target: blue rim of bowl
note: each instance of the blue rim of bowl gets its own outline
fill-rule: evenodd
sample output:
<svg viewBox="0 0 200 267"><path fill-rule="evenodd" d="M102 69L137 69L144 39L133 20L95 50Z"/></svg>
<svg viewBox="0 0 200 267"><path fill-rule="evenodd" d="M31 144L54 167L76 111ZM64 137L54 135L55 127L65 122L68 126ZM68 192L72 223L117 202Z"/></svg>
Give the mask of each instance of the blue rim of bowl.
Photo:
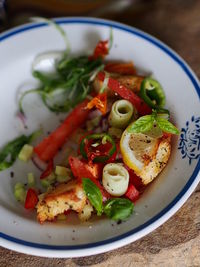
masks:
<svg viewBox="0 0 200 267"><path fill-rule="evenodd" d="M71 246L64 245L60 246L35 243L19 239L8 235L0 232L0 237L8 241L29 247L41 249L54 250L76 250L93 248L105 245L122 240L123 239L131 236L143 230L152 224L160 219L176 205L186 193L190 188L194 181L197 176L200 169L200 159L199 159L195 168L192 175L184 187L174 199L165 208L152 218L143 224L130 231L127 232L116 237L97 242L87 244L75 245L69 245ZM123 24L107 20L91 18L61 18L59 19L53 19L59 24L88 24L92 25L105 26L115 28L129 33L137 36L151 43L160 49L170 57L180 66L191 81L200 99L200 87L195 76L185 62L171 49L163 43L154 37L144 32ZM0 35L0 42L8 38L20 33L34 29L49 26L45 23L33 23L27 25L21 26L13 29Z"/></svg>

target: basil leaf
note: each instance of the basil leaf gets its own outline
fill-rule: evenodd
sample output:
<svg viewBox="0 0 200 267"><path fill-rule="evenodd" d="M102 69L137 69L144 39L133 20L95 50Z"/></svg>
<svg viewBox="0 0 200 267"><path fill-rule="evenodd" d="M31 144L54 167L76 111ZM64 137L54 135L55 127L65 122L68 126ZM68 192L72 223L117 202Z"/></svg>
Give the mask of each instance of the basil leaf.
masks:
<svg viewBox="0 0 200 267"><path fill-rule="evenodd" d="M176 135L180 134L180 132L172 123L165 119L157 117L156 120L157 124L162 131L174 134L178 134Z"/></svg>
<svg viewBox="0 0 200 267"><path fill-rule="evenodd" d="M153 115L146 115L141 117L131 124L129 128L128 127L128 132L131 133L143 133L150 130L153 126L155 118L155 116Z"/></svg>
<svg viewBox="0 0 200 267"><path fill-rule="evenodd" d="M110 218L114 220L123 220L127 218L131 215L133 211L134 205L130 200L123 198L112 198L114 199L109 199L105 204L104 209L104 213Z"/></svg>
<svg viewBox="0 0 200 267"><path fill-rule="evenodd" d="M103 210L103 206L102 195L100 190L91 180L87 178L82 178L83 188L89 200L92 205L96 209L98 217L99 216L102 214Z"/></svg>
<svg viewBox="0 0 200 267"><path fill-rule="evenodd" d="M38 134L41 132L37 131L32 134L28 136L23 135L19 137L18 137L4 146L0 152L0 171L4 170L12 166L18 156L19 153L24 145L29 143L38 136Z"/></svg>

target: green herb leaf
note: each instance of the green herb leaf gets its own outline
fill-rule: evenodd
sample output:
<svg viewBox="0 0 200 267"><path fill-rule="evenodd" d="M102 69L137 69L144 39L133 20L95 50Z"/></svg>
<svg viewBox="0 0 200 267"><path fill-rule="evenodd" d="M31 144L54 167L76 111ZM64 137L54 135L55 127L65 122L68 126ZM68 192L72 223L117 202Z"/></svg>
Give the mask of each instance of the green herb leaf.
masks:
<svg viewBox="0 0 200 267"><path fill-rule="evenodd" d="M89 83L90 79L103 65L101 59L93 60L94 61L89 60L87 56L82 56L74 58L71 58L64 56L58 64L57 69L55 75L51 76L38 71L33 71L33 76L40 81L41 86L37 89L35 89L25 92L20 99L19 103L20 111L23 112L22 103L25 96L30 93L38 93L41 97L43 102L47 108L53 112L68 112L68 111L86 98L91 89Z"/></svg>
<svg viewBox="0 0 200 267"><path fill-rule="evenodd" d="M156 120L157 124L161 130L168 133L177 134L177 135L181 133L180 132L172 123L165 119L157 117Z"/></svg>
<svg viewBox="0 0 200 267"><path fill-rule="evenodd" d="M131 133L141 133L149 131L153 126L155 120L155 116L153 115L146 115L141 117L131 124L129 128L128 127L128 132Z"/></svg>
<svg viewBox="0 0 200 267"><path fill-rule="evenodd" d="M38 137L38 131L28 136L23 135L15 139L4 146L0 152L0 171L4 170L12 166L18 156L19 153L24 145L30 143L37 135Z"/></svg>
<svg viewBox="0 0 200 267"><path fill-rule="evenodd" d="M123 220L127 218L132 214L134 206L132 202L130 200L123 198L112 198L114 199L109 199L105 204L104 209L104 213L110 218L114 220Z"/></svg>
<svg viewBox="0 0 200 267"><path fill-rule="evenodd" d="M99 216L101 215L103 211L102 196L100 189L89 179L87 178L82 178L83 188L91 204L93 205L97 212L98 217Z"/></svg>

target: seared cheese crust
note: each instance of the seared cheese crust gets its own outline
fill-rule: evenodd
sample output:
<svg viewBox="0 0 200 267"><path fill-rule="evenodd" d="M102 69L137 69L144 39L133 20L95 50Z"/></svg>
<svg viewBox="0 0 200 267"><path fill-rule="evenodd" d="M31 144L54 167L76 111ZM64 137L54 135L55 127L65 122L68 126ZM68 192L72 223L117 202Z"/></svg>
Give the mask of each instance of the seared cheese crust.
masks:
<svg viewBox="0 0 200 267"><path fill-rule="evenodd" d="M39 222L42 223L46 221L51 221L55 219L57 215L62 214L66 211L70 209L75 211L79 213L83 210L84 206L85 206L87 197L86 196L83 189L82 184L75 180L74 180L67 183L63 183L58 185L52 189L48 192L40 195L39 197L39 201L36 208L37 208L37 217Z"/></svg>
<svg viewBox="0 0 200 267"><path fill-rule="evenodd" d="M141 171L137 172L136 174L141 177L143 184L146 185L152 181L164 168L165 167L170 156L171 150L171 138L169 137L165 138L162 138L158 146L157 151L155 155L150 161L148 164L143 167Z"/></svg>

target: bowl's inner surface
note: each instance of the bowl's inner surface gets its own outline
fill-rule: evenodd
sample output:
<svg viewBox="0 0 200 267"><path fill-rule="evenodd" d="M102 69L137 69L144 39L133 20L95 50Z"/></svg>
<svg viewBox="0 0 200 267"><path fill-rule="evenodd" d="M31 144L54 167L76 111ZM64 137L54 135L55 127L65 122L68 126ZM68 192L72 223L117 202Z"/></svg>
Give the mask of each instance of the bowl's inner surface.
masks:
<svg viewBox="0 0 200 267"><path fill-rule="evenodd" d="M31 162L27 164L18 161L10 170L0 172L0 208L1 214L0 231L8 235L27 241L45 244L62 245L72 245L92 243L118 236L138 227L152 218L170 203L183 188L192 174L197 163L194 159L189 166L188 158L182 159L178 144L178 137L173 137L171 157L167 166L161 174L147 189L135 206L135 212L131 218L125 222L118 224L104 218L100 219L94 218L90 222L80 224L73 214L66 223L52 223L41 225L36 221L36 213L25 211L23 207L15 201L13 194L13 185L19 181L26 182L27 172L33 172L36 176L40 175ZM45 51L60 50L64 49L64 43L59 34L51 27L42 27L23 32L2 41L0 45L0 53L1 85L3 93L0 99L0 118L1 122L0 147L24 131L16 118L17 100L21 86L26 89L32 88L36 82L31 75L31 65L35 56ZM136 35L113 28L114 42L113 47L108 58L128 61L132 60L139 69L152 73L154 77L160 81L166 93L167 107L171 112L172 119L179 128L185 127L186 121L191 119L192 115L196 116L200 114L197 94L191 81L180 66L162 50L146 40ZM91 52L99 39L107 39L109 35L109 27L85 24L63 24L71 44L72 52L76 54ZM65 115L57 116L51 113L43 106L39 97L35 95L29 95L24 102L24 108L27 112L28 122L28 130L24 130L27 134L39 128L41 123L44 127L44 134L53 129L59 124L59 118ZM192 104L189 109L185 107L189 98ZM10 177L10 171L14 171L14 178Z"/></svg>

